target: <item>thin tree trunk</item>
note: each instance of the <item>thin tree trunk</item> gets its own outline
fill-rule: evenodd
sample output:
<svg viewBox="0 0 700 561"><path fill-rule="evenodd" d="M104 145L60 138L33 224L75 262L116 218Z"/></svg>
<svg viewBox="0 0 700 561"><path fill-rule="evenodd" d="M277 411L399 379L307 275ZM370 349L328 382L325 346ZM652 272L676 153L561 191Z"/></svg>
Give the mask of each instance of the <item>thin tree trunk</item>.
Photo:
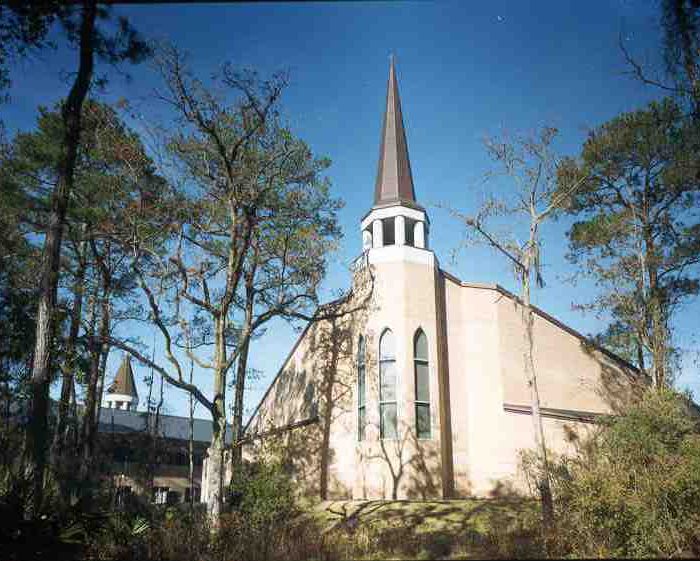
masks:
<svg viewBox="0 0 700 561"><path fill-rule="evenodd" d="M245 386L250 340L248 333L250 328L248 315L246 317L246 325L244 328L245 336L238 356L236 378L234 392L235 390L232 429L232 473L239 469L242 463L242 447L239 442L242 437L243 421L243 413Z"/></svg>
<svg viewBox="0 0 700 561"><path fill-rule="evenodd" d="M158 461L158 457L160 446L160 437L159 433L160 427L160 412L164 401L163 385L164 381L162 375L160 379L159 400L155 408L153 435L151 456L152 460L152 477L155 478L155 471L160 462Z"/></svg>
<svg viewBox="0 0 700 561"><path fill-rule="evenodd" d="M36 339L30 385L31 398L30 421L25 449L27 457L27 467L32 483L32 495L27 514L31 519L39 514L43 501L43 483L46 464L48 401L53 328L55 320L55 314L62 239L67 210L74 181L74 175L81 130L81 111L92 80L94 60L93 36L97 9L95 0L84 0L80 33L80 49L78 73L62 110L64 133L62 151L57 170L57 184L51 196L51 206L40 268L40 282L41 286L35 335Z"/></svg>
<svg viewBox="0 0 700 561"><path fill-rule="evenodd" d="M110 329L109 290L105 281L102 293L100 305L100 325L98 339L91 343L91 359L90 374L81 434L81 481L86 482L90 478L95 446L97 422L96 417L98 394L98 388L106 345Z"/></svg>
<svg viewBox="0 0 700 561"><path fill-rule="evenodd" d="M69 412L69 421L67 426L67 430L65 444L68 450L75 451L77 446L78 409L76 391L76 385L75 378L72 379Z"/></svg>
<svg viewBox="0 0 700 561"><path fill-rule="evenodd" d="M147 496L153 499L154 473L155 459L154 454L155 446L154 442L155 436L155 426L153 414L154 412L153 398L154 370L151 366L150 376L148 383L147 409L146 422L146 430L148 445L148 458L146 470L146 476ZM155 335L154 333L152 355L152 362L155 358Z"/></svg>
<svg viewBox="0 0 700 561"><path fill-rule="evenodd" d="M93 432L96 434L98 428L100 411L103 402L104 386L108 356L111 348L108 344L103 344L100 360L99 371L99 377L98 386L96 394L94 417L93 416L94 423ZM110 315L111 317L111 310Z"/></svg>
<svg viewBox="0 0 700 561"><path fill-rule="evenodd" d="M65 450L66 434L68 424L69 404L74 381L76 362L76 343L80 328L82 316L82 306L86 267L83 256L87 244L84 240L81 244L81 250L78 256L79 262L78 268L73 286L73 304L71 312L71 321L68 339L66 343L66 361L62 368L62 385L58 411L58 418L53 441L52 457L57 458ZM81 231L83 236L87 233L84 225Z"/></svg>
<svg viewBox="0 0 700 561"><path fill-rule="evenodd" d="M658 286L658 276L656 268L651 264L648 269L651 311L651 322L652 324L651 335L653 358L653 372L654 386L657 390L663 388L666 384L666 367L668 339L666 325L664 319L664 310L662 310L661 299Z"/></svg>
<svg viewBox="0 0 700 561"><path fill-rule="evenodd" d="M223 366L226 362L225 331L225 314L216 321L215 335L216 347L215 363L217 367L214 374L214 393L213 406L211 411L212 417L212 440L208 450L208 476L209 484L208 509L210 519L214 528L218 528L223 504L224 453L225 443L226 419L225 402L226 374Z"/></svg>
<svg viewBox="0 0 700 561"><path fill-rule="evenodd" d="M189 464L188 483L190 490L190 510L193 510L195 501L194 486L194 399L192 393L189 393L189 431L188 446ZM190 364L189 384L193 384L193 377L194 363L191 359Z"/></svg>
<svg viewBox="0 0 700 561"><path fill-rule="evenodd" d="M320 456L320 469L319 494L321 500L327 500L329 483L329 472L331 461L330 438L331 426L335 404L333 397L333 391L336 384L338 373L338 363L342 345L342 334L337 325L337 320L332 318L328 338L328 343L323 350L328 365L323 371L322 385L320 393L323 397L323 410L319 412L322 422L322 429ZM396 499L398 481L395 476L393 467L384 449L384 441L381 439L380 443L391 472L393 484L392 491L392 498Z"/></svg>
<svg viewBox="0 0 700 561"><path fill-rule="evenodd" d="M538 478L537 484L540 495L545 530L548 534L553 530L554 520L554 512L546 445L540 408L540 402L534 358L534 316L531 304L531 289L532 265L535 259L534 253L537 249L537 224L533 223L530 230L528 253L525 257L523 270L521 271L523 312L523 320L525 327L526 349L524 360L525 370L530 393L534 437L537 454L541 463L540 469L537 474Z"/></svg>
<svg viewBox="0 0 700 561"><path fill-rule="evenodd" d="M657 390L666 385L666 366L668 341L664 310L662 308L662 298L659 287L658 272L658 258L656 246L649 223L649 214L647 202L653 196L648 174L645 183L643 204L641 209L642 231L644 246L644 257L643 262L645 266L649 290L648 294L651 320L651 349L653 357L652 371L654 386Z"/></svg>
<svg viewBox="0 0 700 561"><path fill-rule="evenodd" d="M242 437L243 425L243 411L248 358L249 353L255 301L255 290L254 283L257 266L258 251L255 246L251 267L245 273L245 285L246 295L244 325L242 330L241 347L238 355L236 376L232 428L232 478L234 472L240 469L242 462L242 447L239 442Z"/></svg>

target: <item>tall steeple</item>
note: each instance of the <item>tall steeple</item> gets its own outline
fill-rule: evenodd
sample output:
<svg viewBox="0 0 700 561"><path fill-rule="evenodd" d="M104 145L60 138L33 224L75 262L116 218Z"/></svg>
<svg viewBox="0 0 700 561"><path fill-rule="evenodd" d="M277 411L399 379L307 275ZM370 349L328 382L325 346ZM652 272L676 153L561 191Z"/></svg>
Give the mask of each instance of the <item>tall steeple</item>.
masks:
<svg viewBox="0 0 700 561"><path fill-rule="evenodd" d="M410 259L430 259L424 255L417 257L414 249L427 250L429 222L425 209L418 204L416 200L396 76L394 59L392 55L389 71L384 119L382 129L377 177L375 187L374 205L363 218L361 224L363 251L382 249L369 258L385 259L396 257ZM383 249L397 246L407 249L395 251Z"/></svg>
<svg viewBox="0 0 700 561"><path fill-rule="evenodd" d="M403 121L393 54L390 60L389 76L387 88L386 105L381 137L377 177L375 187L374 206L392 203L401 203L417 207L405 131Z"/></svg>

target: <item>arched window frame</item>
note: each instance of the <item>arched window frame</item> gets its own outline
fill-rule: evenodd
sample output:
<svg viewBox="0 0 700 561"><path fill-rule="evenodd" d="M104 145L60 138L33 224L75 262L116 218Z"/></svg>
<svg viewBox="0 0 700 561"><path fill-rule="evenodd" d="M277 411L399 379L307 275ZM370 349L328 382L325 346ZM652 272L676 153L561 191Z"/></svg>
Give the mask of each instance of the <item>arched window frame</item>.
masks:
<svg viewBox="0 0 700 561"><path fill-rule="evenodd" d="M415 402L415 423L416 437L419 439L432 439L432 427L430 405L430 378L428 337L420 327L415 333L413 339L414 380ZM424 337L425 347L425 356L419 356L418 344L421 337ZM425 423L421 423L421 419L426 419L427 416L427 429ZM419 376L425 376L425 380L419 380Z"/></svg>
<svg viewBox="0 0 700 561"><path fill-rule="evenodd" d="M379 391L380 439L396 439L398 436L398 414L397 397L398 375L396 367L396 341L393 332L388 327L382 331L379 341ZM387 353L387 342L390 338L393 348L393 353ZM387 382L386 378L388 374L393 374L393 384Z"/></svg>
<svg viewBox="0 0 700 561"><path fill-rule="evenodd" d="M357 391L358 413L357 417L358 429L357 435L359 441L365 441L366 417L366 347L364 338L361 334L358 340L357 359Z"/></svg>

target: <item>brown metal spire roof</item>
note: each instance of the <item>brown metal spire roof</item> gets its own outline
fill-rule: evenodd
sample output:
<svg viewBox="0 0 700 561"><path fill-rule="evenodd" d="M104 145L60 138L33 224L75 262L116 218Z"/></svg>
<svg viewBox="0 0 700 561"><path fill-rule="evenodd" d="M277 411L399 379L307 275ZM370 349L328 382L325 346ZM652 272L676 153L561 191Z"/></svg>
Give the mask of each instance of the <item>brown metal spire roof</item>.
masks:
<svg viewBox="0 0 700 561"><path fill-rule="evenodd" d="M123 360L112 383L109 387L107 391L109 393L128 395L138 399L138 395L131 365L130 357L126 355Z"/></svg>
<svg viewBox="0 0 700 561"><path fill-rule="evenodd" d="M411 206L416 206L416 200L404 127L393 56L390 63L386 107L382 130L379 159L374 201L375 206L395 202L407 203Z"/></svg>

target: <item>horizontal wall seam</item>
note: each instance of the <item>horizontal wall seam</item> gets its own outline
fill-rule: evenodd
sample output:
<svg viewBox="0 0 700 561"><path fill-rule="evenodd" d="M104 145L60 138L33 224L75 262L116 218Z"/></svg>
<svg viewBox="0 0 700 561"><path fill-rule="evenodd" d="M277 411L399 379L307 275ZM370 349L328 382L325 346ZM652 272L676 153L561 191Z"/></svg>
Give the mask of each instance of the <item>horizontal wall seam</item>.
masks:
<svg viewBox="0 0 700 561"><path fill-rule="evenodd" d="M605 414L587 411L572 410L564 409L541 407L540 412L543 417L589 423L596 423L602 418L610 416ZM505 403L503 405L504 411L511 413L530 415L532 414L532 409L530 406Z"/></svg>

